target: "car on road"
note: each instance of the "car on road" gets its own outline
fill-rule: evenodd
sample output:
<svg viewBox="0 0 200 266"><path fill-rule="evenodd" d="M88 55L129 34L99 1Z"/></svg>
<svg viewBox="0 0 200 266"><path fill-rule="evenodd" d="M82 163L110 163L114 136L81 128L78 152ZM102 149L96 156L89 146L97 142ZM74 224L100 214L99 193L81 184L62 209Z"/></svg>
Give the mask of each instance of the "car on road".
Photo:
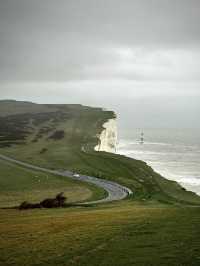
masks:
<svg viewBox="0 0 200 266"><path fill-rule="evenodd" d="M74 172L73 177L80 177L80 175L76 173L75 174Z"/></svg>

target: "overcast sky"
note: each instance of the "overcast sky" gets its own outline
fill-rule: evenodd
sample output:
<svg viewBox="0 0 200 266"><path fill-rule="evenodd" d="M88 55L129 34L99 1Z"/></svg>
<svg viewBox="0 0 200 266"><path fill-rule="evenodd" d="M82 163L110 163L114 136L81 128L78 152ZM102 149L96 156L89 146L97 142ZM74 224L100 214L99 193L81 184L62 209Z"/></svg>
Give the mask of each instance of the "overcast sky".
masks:
<svg viewBox="0 0 200 266"><path fill-rule="evenodd" d="M0 99L8 99L27 100L42 103L80 103L95 106L100 106L115 110L119 114L121 127L200 127L199 119L200 111L200 0L75 0L0 0Z"/></svg>

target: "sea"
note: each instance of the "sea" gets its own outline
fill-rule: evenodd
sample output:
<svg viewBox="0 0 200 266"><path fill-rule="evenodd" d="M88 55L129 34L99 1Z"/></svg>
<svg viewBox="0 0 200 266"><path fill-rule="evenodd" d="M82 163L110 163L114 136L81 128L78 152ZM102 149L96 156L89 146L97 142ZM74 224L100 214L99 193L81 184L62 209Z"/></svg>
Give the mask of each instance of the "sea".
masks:
<svg viewBox="0 0 200 266"><path fill-rule="evenodd" d="M157 172L167 179L174 180L180 183L183 187L200 195L200 129L132 129L128 131L121 131L117 151L117 153L125 155L136 159L143 160ZM141 133L144 132L144 140L143 144L140 143Z"/></svg>

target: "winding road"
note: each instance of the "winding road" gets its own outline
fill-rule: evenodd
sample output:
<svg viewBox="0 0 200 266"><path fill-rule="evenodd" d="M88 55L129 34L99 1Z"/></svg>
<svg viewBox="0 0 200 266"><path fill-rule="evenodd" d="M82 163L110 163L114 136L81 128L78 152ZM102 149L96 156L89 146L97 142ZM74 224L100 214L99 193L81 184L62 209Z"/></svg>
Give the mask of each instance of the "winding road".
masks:
<svg viewBox="0 0 200 266"><path fill-rule="evenodd" d="M86 205L92 204L109 202L114 201L121 200L125 198L133 193L130 189L115 182L103 179L90 176L78 174L76 174L70 171L64 171L52 170L27 163L13 159L4 155L0 155L0 159L8 161L27 168L44 172L54 174L71 178L71 179L85 182L94 184L95 185L106 190L108 194L107 197L99 200L81 203L82 205Z"/></svg>

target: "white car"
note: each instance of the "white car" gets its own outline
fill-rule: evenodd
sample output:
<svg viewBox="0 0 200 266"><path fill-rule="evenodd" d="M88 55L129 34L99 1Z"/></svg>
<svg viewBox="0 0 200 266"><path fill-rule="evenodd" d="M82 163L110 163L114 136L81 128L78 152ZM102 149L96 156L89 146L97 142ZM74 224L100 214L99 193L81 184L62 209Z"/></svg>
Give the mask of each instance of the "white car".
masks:
<svg viewBox="0 0 200 266"><path fill-rule="evenodd" d="M80 177L80 175L76 173L74 173L73 176L76 177Z"/></svg>

